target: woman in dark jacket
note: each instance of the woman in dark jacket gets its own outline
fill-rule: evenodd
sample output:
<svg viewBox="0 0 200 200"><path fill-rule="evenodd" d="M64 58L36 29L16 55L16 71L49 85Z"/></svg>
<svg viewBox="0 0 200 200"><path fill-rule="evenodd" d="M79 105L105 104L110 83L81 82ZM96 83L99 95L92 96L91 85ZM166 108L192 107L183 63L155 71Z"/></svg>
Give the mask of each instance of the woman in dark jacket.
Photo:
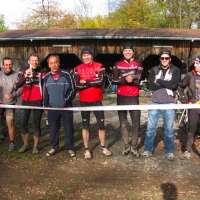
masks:
<svg viewBox="0 0 200 200"><path fill-rule="evenodd" d="M199 103L200 99L200 56L199 56L195 58L194 69L190 72L188 72L184 79L182 81L180 85L183 88L187 88L187 94L189 103ZM189 124L188 125L188 129L187 140L186 149L183 154L182 158L190 159L191 156L192 146L194 142L195 133L196 133L198 128L198 124L200 113L200 109L193 109L189 110L188 120Z"/></svg>

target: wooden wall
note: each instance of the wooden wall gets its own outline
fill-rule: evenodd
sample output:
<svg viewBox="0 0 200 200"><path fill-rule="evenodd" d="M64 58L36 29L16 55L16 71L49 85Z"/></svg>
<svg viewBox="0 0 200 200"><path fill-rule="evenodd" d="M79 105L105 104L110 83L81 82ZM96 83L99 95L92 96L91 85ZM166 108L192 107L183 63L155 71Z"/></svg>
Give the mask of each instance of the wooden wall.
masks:
<svg viewBox="0 0 200 200"><path fill-rule="evenodd" d="M53 41L33 41L25 42L21 41L17 42L0 42L0 61L4 56L8 56L13 58L15 65L18 66L22 65L27 60L28 56L32 53L37 53L41 59L44 59L48 54L53 53L60 53L75 54L78 56L80 56L81 49L84 47L91 47L94 51L95 55L102 54L120 54L124 43L128 40L62 40ZM200 54L200 43L196 43L192 44L192 50L190 55L190 49L191 44L187 41L168 41L146 40L129 40L130 43L135 47L136 51L136 58L141 62L151 54L158 54L162 49L167 47L171 50L173 55L176 55L180 59L184 59L187 63L189 56L190 56L189 62L192 62L191 58L195 57L196 55ZM57 46L62 45L64 46Z"/></svg>

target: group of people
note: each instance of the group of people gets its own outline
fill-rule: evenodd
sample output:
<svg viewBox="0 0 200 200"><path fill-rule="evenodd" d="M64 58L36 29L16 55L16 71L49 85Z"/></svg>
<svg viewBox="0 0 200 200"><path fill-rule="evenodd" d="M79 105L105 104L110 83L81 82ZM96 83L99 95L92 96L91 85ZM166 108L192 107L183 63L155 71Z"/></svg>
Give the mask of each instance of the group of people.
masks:
<svg viewBox="0 0 200 200"><path fill-rule="evenodd" d="M72 107L72 102L78 90L79 96L80 106L102 106L103 94L102 86L104 81L105 69L101 63L93 61L93 51L89 48L83 48L81 51L81 57L82 63L74 68L73 72L65 71L61 69L60 60L59 56L55 54L50 55L47 60L49 72L42 72L39 66L39 57L35 54L31 54L28 59L28 66L17 73L13 69L12 59L6 56L2 62L2 69L0 73L0 103L15 105L18 97L21 96L22 105L31 106L44 107L44 111L47 115L48 119L49 139L51 148L45 155L49 157L57 153L59 149L59 132L62 122L64 129L64 143L67 154L72 158L76 156L74 148L73 112L68 110L63 110L61 108ZM151 100L153 104L166 104L175 103L175 92L179 86L183 88L187 88L189 100L194 103L200 100L200 57L196 58L193 71L188 73L182 81L179 68L173 65L171 61L171 51L165 50L160 53L160 64L150 69L148 79L149 88L152 92ZM139 105L140 82L142 71L143 70L141 64L135 60L135 50L128 44L123 47L123 59L117 63L113 68L113 78L112 83L117 85L117 105ZM175 138L173 128L173 124L175 117L175 111L170 109L162 110L149 110L147 127L144 144L144 152L141 154L145 157L152 156L156 134L156 128L159 119L162 115L164 124L164 132L165 154L167 159L174 160L175 156ZM124 146L122 154L127 156L130 152L133 156L140 157L138 144L140 132L140 110L131 110L129 111L118 111L120 126L120 131L122 135ZM38 146L40 141L41 131L41 120L43 109L28 109L20 110L21 131L23 144L18 151L21 153L25 152L30 148L29 143L29 119L32 114L33 142L32 154L38 154L39 150ZM194 138L197 128L200 110L191 110L189 113L189 127L187 144L186 149L183 154L183 158L190 158L192 146L194 142ZM111 157L112 153L106 145L106 137L104 111L93 111L96 118L101 151L103 155ZM90 131L90 111L82 111L82 135L84 147L84 159L92 159L92 152L89 145ZM16 132L14 124L14 115L15 109L1 109L5 114L9 138L9 151L15 150L15 138ZM129 112L132 124L131 132L128 128L128 114ZM56 108L47 110L47 107Z"/></svg>

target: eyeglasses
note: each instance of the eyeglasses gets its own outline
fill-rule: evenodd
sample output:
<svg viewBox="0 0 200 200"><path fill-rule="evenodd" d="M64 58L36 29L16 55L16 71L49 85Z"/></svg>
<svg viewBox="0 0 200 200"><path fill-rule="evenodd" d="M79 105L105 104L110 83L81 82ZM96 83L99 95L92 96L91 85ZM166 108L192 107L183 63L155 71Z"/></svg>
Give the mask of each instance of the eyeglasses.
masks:
<svg viewBox="0 0 200 200"><path fill-rule="evenodd" d="M160 60L170 60L170 57L160 57Z"/></svg>

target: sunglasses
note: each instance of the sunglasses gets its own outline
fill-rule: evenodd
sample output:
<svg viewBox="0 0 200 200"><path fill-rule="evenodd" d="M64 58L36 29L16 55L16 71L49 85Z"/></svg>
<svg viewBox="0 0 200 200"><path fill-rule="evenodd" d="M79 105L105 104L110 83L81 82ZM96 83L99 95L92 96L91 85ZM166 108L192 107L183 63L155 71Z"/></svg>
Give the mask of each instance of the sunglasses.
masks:
<svg viewBox="0 0 200 200"><path fill-rule="evenodd" d="M170 60L170 57L160 57L160 60Z"/></svg>

